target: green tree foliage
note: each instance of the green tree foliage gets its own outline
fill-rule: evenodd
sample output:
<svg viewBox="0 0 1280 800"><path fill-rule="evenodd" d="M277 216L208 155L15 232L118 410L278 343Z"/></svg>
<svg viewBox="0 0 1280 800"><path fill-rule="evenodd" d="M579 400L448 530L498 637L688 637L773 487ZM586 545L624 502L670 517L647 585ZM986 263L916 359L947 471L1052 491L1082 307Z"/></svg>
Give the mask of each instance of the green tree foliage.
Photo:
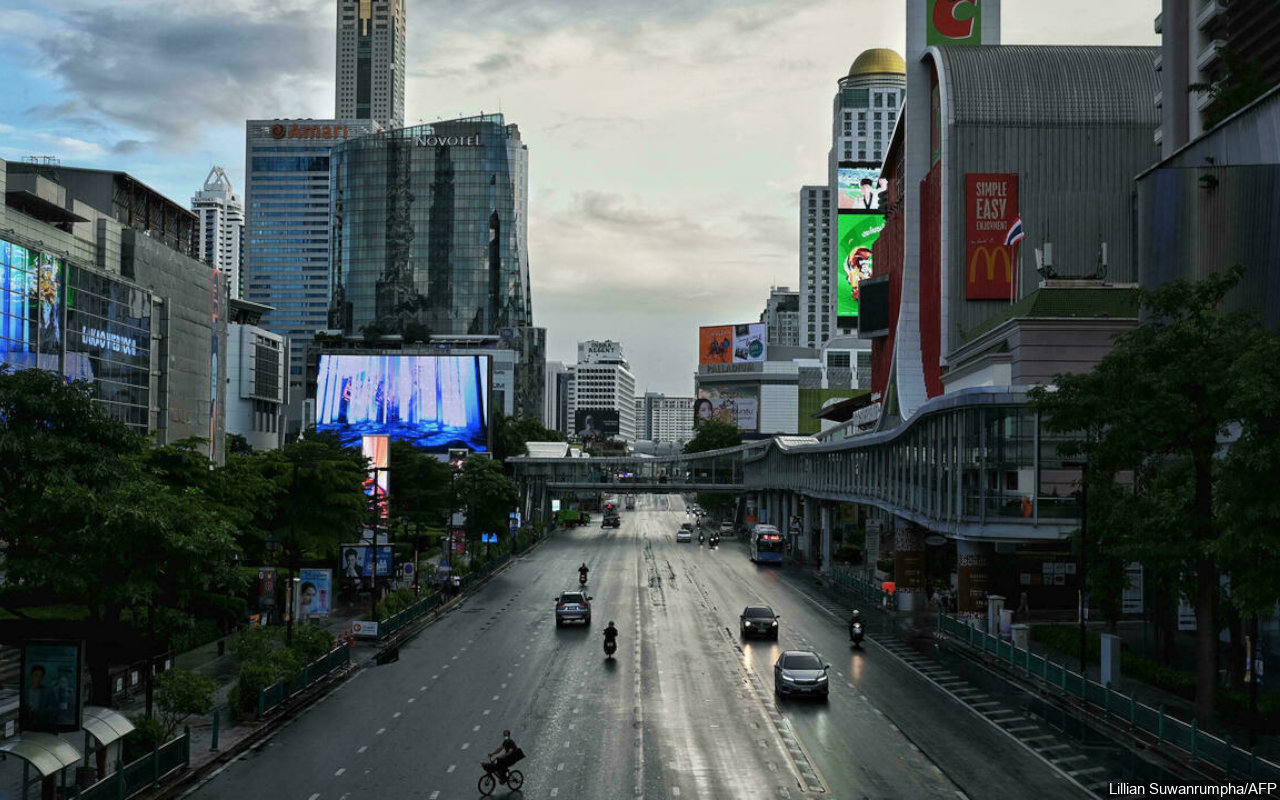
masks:
<svg viewBox="0 0 1280 800"><path fill-rule="evenodd" d="M390 515L395 518L408 521L416 525L420 531L443 526L452 501L452 470L447 463L411 444L393 440L390 446Z"/></svg>
<svg viewBox="0 0 1280 800"><path fill-rule="evenodd" d="M1274 335L1264 329L1253 313L1220 311L1220 305L1244 272L1236 268L1197 282L1175 282L1141 294L1144 324L1117 338L1115 347L1089 374L1057 376L1057 390L1034 389L1033 401L1051 431L1084 434L1065 452L1088 458L1089 532L1113 557L1143 562L1153 576L1152 585L1183 592L1195 606L1197 621L1197 718L1204 727L1212 724L1217 667L1219 576L1223 571L1232 573L1232 596L1240 595L1251 608L1268 607L1280 598L1274 576L1261 581L1242 561L1269 553L1277 547L1265 529L1226 522L1222 515L1224 503L1256 520L1276 520L1278 508L1256 493L1267 486L1266 497L1274 493L1274 484L1261 484L1251 475L1222 480L1224 466L1251 465L1264 474L1275 475L1276 444L1277 347ZM1219 445L1241 426L1248 434L1226 449ZM1175 605L1176 598L1164 597L1154 602ZM1100 500L1095 518L1094 497Z"/></svg>
<svg viewBox="0 0 1280 800"><path fill-rule="evenodd" d="M741 444L741 431L736 425L718 420L706 420L699 426L697 434L683 448L684 454L690 454L731 447Z"/></svg>
<svg viewBox="0 0 1280 800"><path fill-rule="evenodd" d="M172 669L160 674L155 680L155 703L160 712L160 718L165 740L172 738L180 725L192 715L202 715L210 713L214 706L214 694L217 688L216 682L211 678L188 670Z"/></svg>
<svg viewBox="0 0 1280 800"><path fill-rule="evenodd" d="M466 459L461 473L453 483L457 496L458 507L466 509L468 534L474 538L485 532L505 533L509 527L508 514L515 509L519 499L517 487L504 473L500 463L490 458L473 456Z"/></svg>
<svg viewBox="0 0 1280 800"><path fill-rule="evenodd" d="M494 458L503 463L507 457L527 455L527 443L543 441L565 441L564 432L547 428L538 420L522 416L508 416L496 411L493 416L493 424Z"/></svg>
<svg viewBox="0 0 1280 800"><path fill-rule="evenodd" d="M1207 93L1212 99L1204 114L1205 128L1212 128L1237 111L1250 104L1273 86L1267 79L1261 63L1255 59L1247 61L1229 48L1218 48L1225 64L1225 76L1219 81L1212 83L1194 83L1187 86L1191 93Z"/></svg>

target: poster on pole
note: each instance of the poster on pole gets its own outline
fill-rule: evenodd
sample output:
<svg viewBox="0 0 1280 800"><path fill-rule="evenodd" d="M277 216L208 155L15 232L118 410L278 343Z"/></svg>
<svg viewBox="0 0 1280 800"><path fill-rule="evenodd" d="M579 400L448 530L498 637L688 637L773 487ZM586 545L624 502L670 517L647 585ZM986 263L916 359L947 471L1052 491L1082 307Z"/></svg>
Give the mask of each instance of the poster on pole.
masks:
<svg viewBox="0 0 1280 800"><path fill-rule="evenodd" d="M81 726L82 664L82 648L79 642L29 642L22 648L22 662L19 717L22 730L54 733L78 731Z"/></svg>
<svg viewBox="0 0 1280 800"><path fill-rule="evenodd" d="M304 568L299 571L300 580L298 620L327 617L331 613L332 589L332 569L323 569Z"/></svg>

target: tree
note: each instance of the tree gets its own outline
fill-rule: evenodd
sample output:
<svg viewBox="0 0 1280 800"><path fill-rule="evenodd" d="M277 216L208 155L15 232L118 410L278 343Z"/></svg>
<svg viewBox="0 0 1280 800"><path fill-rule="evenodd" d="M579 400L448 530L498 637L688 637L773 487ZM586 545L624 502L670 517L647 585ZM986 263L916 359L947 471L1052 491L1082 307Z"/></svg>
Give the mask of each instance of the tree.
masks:
<svg viewBox="0 0 1280 800"><path fill-rule="evenodd" d="M461 473L453 483L457 493L458 507L467 509L467 530L472 537L485 532L505 532L508 526L508 514L515 509L519 501L517 486L503 473L502 466L493 459L473 456L465 460Z"/></svg>
<svg viewBox="0 0 1280 800"><path fill-rule="evenodd" d="M156 687L155 702L160 711L160 721L164 740L171 739L181 724L192 715L202 715L210 713L215 705L213 696L218 686L212 678L183 669L171 669L160 674L155 680Z"/></svg>
<svg viewBox="0 0 1280 800"><path fill-rule="evenodd" d="M1273 84L1269 81L1261 64L1257 59L1246 60L1229 48L1219 48L1218 52L1225 64L1225 75L1220 81L1209 83L1194 83L1187 86L1190 93L1207 93L1212 100L1204 113L1205 128L1213 128L1232 114L1248 105L1271 88Z"/></svg>
<svg viewBox="0 0 1280 800"><path fill-rule="evenodd" d="M1089 374L1057 376L1055 392L1042 387L1032 391L1033 405L1044 414L1047 430L1084 435L1065 450L1085 455L1088 466L1087 480L1113 480L1121 473L1132 472L1131 491L1119 517L1132 524L1130 531L1110 531L1117 554L1155 567L1163 580L1177 587L1180 577L1196 611L1197 629L1196 678L1196 715L1201 726L1212 726L1217 669L1219 575L1231 566L1221 553L1223 525L1216 516L1215 479L1221 470L1220 443L1243 415L1240 381L1259 383L1250 394L1257 399L1268 393L1272 409L1279 386L1272 377L1260 379L1244 374L1244 367L1274 356L1274 338L1251 312L1222 312L1219 307L1244 272L1238 267L1196 282L1179 281L1139 294L1146 317L1139 327L1118 337L1114 348ZM1259 531L1241 532L1247 541L1261 542ZM1233 580L1232 592L1248 590Z"/></svg>
<svg viewBox="0 0 1280 800"><path fill-rule="evenodd" d="M734 424L712 419L702 422L695 436L684 446L683 453L690 454L737 446L741 444L741 430Z"/></svg>
<svg viewBox="0 0 1280 800"><path fill-rule="evenodd" d="M447 463L411 444L393 440L390 446L390 467L391 471L389 505L391 516L414 526L419 540L423 539L429 529L442 529L453 502L453 472Z"/></svg>

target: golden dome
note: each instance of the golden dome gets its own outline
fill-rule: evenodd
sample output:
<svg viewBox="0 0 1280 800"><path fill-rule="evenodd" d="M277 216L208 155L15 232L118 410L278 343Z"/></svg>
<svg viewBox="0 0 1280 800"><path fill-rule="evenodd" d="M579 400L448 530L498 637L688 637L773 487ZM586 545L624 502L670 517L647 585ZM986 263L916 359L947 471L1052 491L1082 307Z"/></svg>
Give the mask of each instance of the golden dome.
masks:
<svg viewBox="0 0 1280 800"><path fill-rule="evenodd" d="M855 60L849 70L848 77L852 78L865 75L888 74L905 75L905 61L896 51L886 48L874 48L862 52Z"/></svg>

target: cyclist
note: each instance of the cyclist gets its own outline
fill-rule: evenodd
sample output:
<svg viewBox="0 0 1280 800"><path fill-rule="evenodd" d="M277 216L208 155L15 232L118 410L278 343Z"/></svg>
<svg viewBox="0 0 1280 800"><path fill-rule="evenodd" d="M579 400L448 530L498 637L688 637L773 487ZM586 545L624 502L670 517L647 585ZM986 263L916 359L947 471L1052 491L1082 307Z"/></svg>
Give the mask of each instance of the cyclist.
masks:
<svg viewBox="0 0 1280 800"><path fill-rule="evenodd" d="M507 779L507 767L515 761L515 754L518 748L511 736L511 730L504 730L502 734L504 738L500 745L488 754L491 758L498 756L492 763L498 774L499 779L505 783Z"/></svg>

